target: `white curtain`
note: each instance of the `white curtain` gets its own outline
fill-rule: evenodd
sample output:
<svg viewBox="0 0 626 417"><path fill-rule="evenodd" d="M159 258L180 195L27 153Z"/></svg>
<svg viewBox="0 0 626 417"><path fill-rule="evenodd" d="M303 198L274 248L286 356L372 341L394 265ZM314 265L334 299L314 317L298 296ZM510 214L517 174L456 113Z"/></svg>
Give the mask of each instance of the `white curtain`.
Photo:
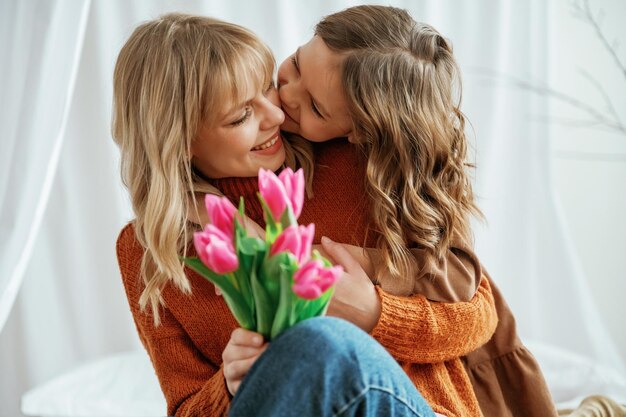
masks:
<svg viewBox="0 0 626 417"><path fill-rule="evenodd" d="M0 115L1 149L0 164L2 171L0 178L0 222L2 229L0 268L0 330L4 324L20 286L46 207L64 139L69 110L73 94L89 6L89 0L72 4L60 1L2 2L0 11L2 42L0 52L4 63L0 69L2 108Z"/></svg>
<svg viewBox="0 0 626 417"><path fill-rule="evenodd" d="M0 3L0 90L1 94L0 141L0 417L19 415L19 398L24 391L86 361L116 352L140 348L119 277L113 248L117 233L132 216L125 192L119 179L117 150L110 137L111 80L116 54L136 24L170 10L216 16L252 28L272 47L279 62L310 37L314 24L324 15L363 2L340 0L319 2L269 1L94 1L33 1L5 0ZM475 228L477 252L514 309L523 338L575 352L624 375L625 367L589 296L586 280L578 263L551 184L548 129L528 115L546 113L545 99L510 87L493 74L546 79L548 50L545 44L550 24L551 2L480 1L472 2L395 0L388 3L409 9L417 20L429 22L451 39L464 73L464 109L472 124L476 162L476 192L488 222Z"/></svg>

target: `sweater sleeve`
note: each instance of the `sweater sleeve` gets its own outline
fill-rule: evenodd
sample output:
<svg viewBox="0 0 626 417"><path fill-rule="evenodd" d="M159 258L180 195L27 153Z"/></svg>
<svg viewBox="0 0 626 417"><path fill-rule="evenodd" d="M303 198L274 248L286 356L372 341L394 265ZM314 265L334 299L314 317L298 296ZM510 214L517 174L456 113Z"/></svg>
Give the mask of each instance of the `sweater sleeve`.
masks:
<svg viewBox="0 0 626 417"><path fill-rule="evenodd" d="M381 316L371 335L383 345L397 361L412 363L438 363L462 356L480 347L490 339L494 332L498 321L494 300L488 280L484 276L476 293L470 301L451 303L432 302L422 295L402 296L394 296L376 286L381 302Z"/></svg>
<svg viewBox="0 0 626 417"><path fill-rule="evenodd" d="M458 237L453 242L443 259L439 259L430 251L418 248L411 248L410 250L417 265L418 274L414 282L413 293L422 294L431 301L450 302L466 302L471 300L477 292L482 276L482 270L480 262L470 246Z"/></svg>
<svg viewBox="0 0 626 417"><path fill-rule="evenodd" d="M390 276L381 259L380 250L371 248L367 250L369 257L369 263L374 267L370 269L384 290L392 294L421 294L431 301L446 302L466 302L471 300L477 292L482 276L482 267L471 246L459 236L455 236L450 247L442 258L438 258L432 251L416 246L408 248L412 255L415 271L414 278L401 283Z"/></svg>
<svg viewBox="0 0 626 417"><path fill-rule="evenodd" d="M221 367L208 361L193 345L180 327L173 327L171 323L165 324L163 316L161 326L167 326L167 336L163 337L156 336L155 332L143 332L142 339L151 359L161 387L167 401L168 415L173 415L177 417L208 416L226 416L229 408L231 397L226 385L224 375Z"/></svg>
<svg viewBox="0 0 626 417"><path fill-rule="evenodd" d="M152 315L141 311L139 307L139 298L143 287L139 273L143 250L134 237L134 229L129 225L121 232L117 242L117 257L126 293L135 324L141 340L149 355L167 403L167 415L181 416L227 416L231 397L226 385L221 366L208 360L194 345L181 324L176 319L169 309L163 307L159 312L161 324L155 328Z"/></svg>

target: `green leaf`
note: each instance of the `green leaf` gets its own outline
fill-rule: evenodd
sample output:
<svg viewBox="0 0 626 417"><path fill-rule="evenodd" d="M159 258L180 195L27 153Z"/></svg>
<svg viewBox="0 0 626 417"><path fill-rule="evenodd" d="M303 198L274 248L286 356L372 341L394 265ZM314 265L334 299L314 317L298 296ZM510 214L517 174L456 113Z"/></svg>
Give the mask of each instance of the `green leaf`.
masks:
<svg viewBox="0 0 626 417"><path fill-rule="evenodd" d="M282 227L280 223L277 224L267 203L259 192L257 192L258 198L263 208L266 225L266 233L265 238L267 243L271 245L276 239L282 231Z"/></svg>
<svg viewBox="0 0 626 417"><path fill-rule="evenodd" d="M258 273L258 264L256 260L264 257L266 250L265 243L260 239L247 236L240 238L237 242L237 254L239 261L239 268L235 273L235 277L242 292L254 316L256 308L251 285L251 276Z"/></svg>
<svg viewBox="0 0 626 417"><path fill-rule="evenodd" d="M282 226L283 230L292 225L296 225L297 227L297 220L290 205L291 204L287 204L287 207L281 216L280 223Z"/></svg>
<svg viewBox="0 0 626 417"><path fill-rule="evenodd" d="M240 258L239 268L234 272L233 277L233 286L238 289L241 295L249 309L250 313L254 318L255 315L255 305L253 297L252 292L250 281L250 272L254 269L252 265L246 268L244 260L240 255L239 260Z"/></svg>
<svg viewBox="0 0 626 417"><path fill-rule="evenodd" d="M266 257L262 265L260 273L260 279L274 303L278 303L279 299L281 282L280 279L283 269L287 271L291 278L297 269L297 261L294 255L288 252L282 252L275 255Z"/></svg>
<svg viewBox="0 0 626 417"><path fill-rule="evenodd" d="M267 245L260 239L255 237L245 236L237 241L238 251L245 254L250 256L255 255L259 252L265 252Z"/></svg>
<svg viewBox="0 0 626 417"><path fill-rule="evenodd" d="M219 288L222 292L223 297L240 326L249 330L256 330L256 325L255 318L248 304L242 295L232 283L228 276L217 274L209 269L199 258L194 257L192 258L182 258L183 262L192 269L199 273L203 277L211 282Z"/></svg>
<svg viewBox="0 0 626 417"><path fill-rule="evenodd" d="M253 270L250 277L252 291L256 308L257 332L262 334L268 341L271 336L271 330L276 308L276 304L272 302L265 289L261 284L258 279L256 272Z"/></svg>
<svg viewBox="0 0 626 417"><path fill-rule="evenodd" d="M281 332L289 327L289 320L291 315L292 305L292 299L294 295L291 288L292 278L290 273L287 268L281 267L280 280L280 291L279 300L271 331L271 340L278 336Z"/></svg>
<svg viewBox="0 0 626 417"><path fill-rule="evenodd" d="M238 209L239 213L243 219L244 215L245 217L245 204L243 196L240 196L239 204Z"/></svg>
<svg viewBox="0 0 626 417"><path fill-rule="evenodd" d="M334 287L331 287L318 298L314 300L305 300L300 298L296 296L298 303L302 302L302 307L297 311L298 321L302 321L309 318L321 316L325 314L329 304L330 299L331 299L334 292Z"/></svg>

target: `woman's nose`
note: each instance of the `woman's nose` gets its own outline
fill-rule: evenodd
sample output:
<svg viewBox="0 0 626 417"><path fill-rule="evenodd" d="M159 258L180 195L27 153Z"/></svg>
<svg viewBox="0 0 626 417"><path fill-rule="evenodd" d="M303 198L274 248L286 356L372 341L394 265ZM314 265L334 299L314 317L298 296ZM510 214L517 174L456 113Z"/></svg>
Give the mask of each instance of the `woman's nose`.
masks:
<svg viewBox="0 0 626 417"><path fill-rule="evenodd" d="M265 107L264 112L264 116L262 120L261 127L263 129L269 129L282 124L285 118L284 114L281 108L272 103L268 100Z"/></svg>

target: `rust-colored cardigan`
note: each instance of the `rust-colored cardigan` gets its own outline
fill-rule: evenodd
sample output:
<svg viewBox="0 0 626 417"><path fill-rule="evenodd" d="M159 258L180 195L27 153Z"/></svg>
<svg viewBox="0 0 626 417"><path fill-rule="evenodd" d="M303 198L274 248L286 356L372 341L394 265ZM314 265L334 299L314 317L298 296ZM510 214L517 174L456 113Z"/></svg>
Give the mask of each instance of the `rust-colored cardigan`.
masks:
<svg viewBox="0 0 626 417"><path fill-rule="evenodd" d="M167 415L186 416L226 415L231 399L224 382L221 354L237 325L222 298L215 295L212 284L191 271L186 271L192 288L192 295L186 296L170 284L162 292L166 307L160 309L161 325L154 328L151 314L140 312L138 302L143 286L139 273L144 250L136 239L132 222L121 231L117 243L117 256L129 304L141 339L151 359L168 405ZM377 286L382 308L380 320L371 334L395 357L434 410L449 417L482 416L481 412L469 378L460 357L482 345L491 337L497 324L497 317L489 282L483 278L478 286L476 293L468 302L446 303L431 302L422 295L404 297L392 295ZM364 196L355 178L354 166L350 166L346 173L334 170L338 164L343 167L345 156L355 157L350 145L339 142L322 146L324 151L319 157L315 183L316 197L306 201L300 223L305 224L315 219L318 236L325 235L339 242L363 243L367 212L354 205L344 205L342 201L360 201ZM424 275L434 279L446 272L447 264L457 273L466 276L476 274L475 266L460 253L451 253L445 266L422 264ZM242 179L221 181L226 195L237 196L237 187L243 186L248 204L247 211L253 218L261 213L254 206L252 192L256 181Z"/></svg>

